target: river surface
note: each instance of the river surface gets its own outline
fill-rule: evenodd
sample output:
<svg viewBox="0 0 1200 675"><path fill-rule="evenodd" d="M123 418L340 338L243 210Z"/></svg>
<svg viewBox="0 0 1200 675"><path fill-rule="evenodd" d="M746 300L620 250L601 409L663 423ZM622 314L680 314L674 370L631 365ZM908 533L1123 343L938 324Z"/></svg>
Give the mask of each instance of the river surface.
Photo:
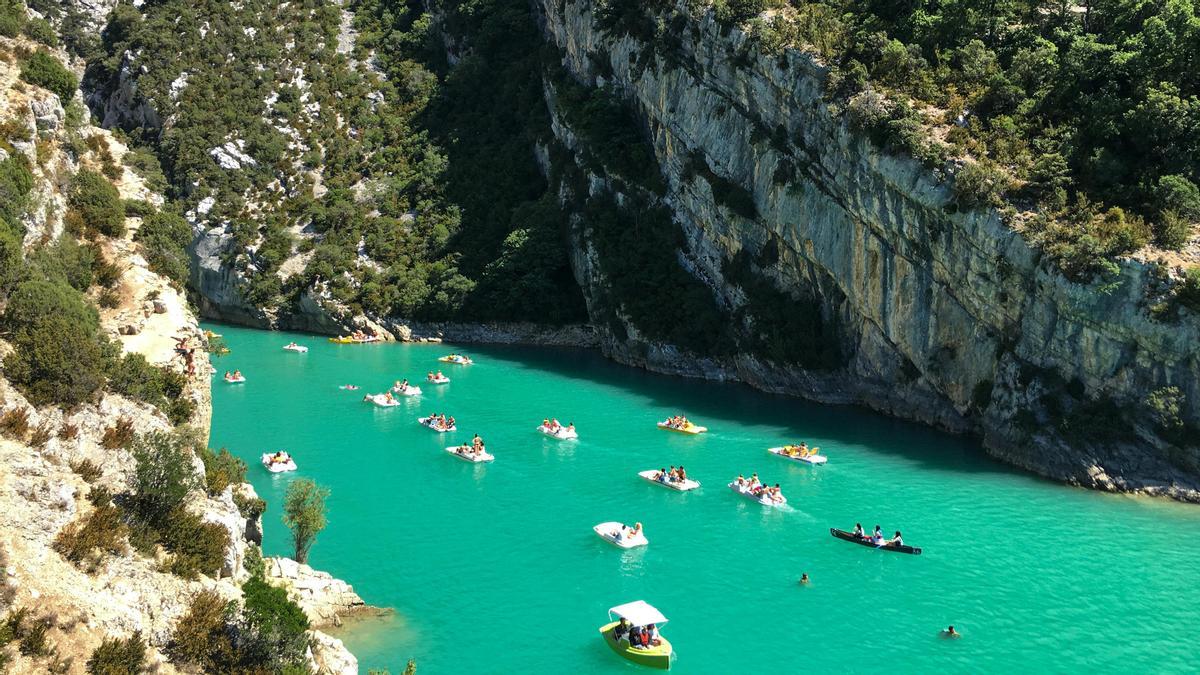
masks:
<svg viewBox="0 0 1200 675"><path fill-rule="evenodd" d="M650 673L611 654L596 632L611 606L642 598L671 619L663 629L678 653L672 670L680 673L919 672L1084 671L1193 672L1200 619L1200 508L1069 488L1026 475L986 458L979 444L855 409L819 406L729 385L658 376L613 364L592 352L512 347L390 344L334 345L319 337L209 325L224 336L233 353L214 362L212 447L226 447L250 464L249 479L270 505L264 519L266 553L291 555L279 508L288 482L305 476L330 489L328 526L316 542L309 563L352 583L369 604L395 608L394 618L361 622L339 633L366 669L387 667L396 675L414 657L420 673ZM829 527L851 528L855 522L902 530L907 543L924 548L920 557L879 551L831 538ZM425 394L387 410L361 402L363 392L380 392L402 376L417 381L440 366L453 382L439 387L420 382ZM730 478L753 472L783 488L789 507L770 510L727 490ZM598 539L591 527L602 521L643 522L650 546L626 552ZM680 494L639 480L639 470L682 463L703 488ZM768 455L766 448L801 439L820 447L830 463L813 468ZM443 447L477 433L497 461L474 466L445 454ZM701 437L664 432L654 422L679 411L712 430ZM260 453L282 448L295 454L299 471L272 476L258 464ZM556 441L534 431L547 415L578 425L579 441ZM417 416L444 411L458 418L460 432L440 435L417 424ZM472 366L439 365L437 357L457 349L475 357ZM219 374L241 368L248 383L227 385ZM307 355L281 351L293 339L310 347ZM962 639L939 638L947 623L956 625Z"/></svg>

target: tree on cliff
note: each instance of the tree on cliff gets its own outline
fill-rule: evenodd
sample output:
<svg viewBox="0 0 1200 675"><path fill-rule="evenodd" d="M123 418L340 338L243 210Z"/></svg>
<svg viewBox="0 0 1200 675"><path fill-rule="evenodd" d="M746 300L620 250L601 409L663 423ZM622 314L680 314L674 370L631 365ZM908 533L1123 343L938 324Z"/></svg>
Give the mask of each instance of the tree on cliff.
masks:
<svg viewBox="0 0 1200 675"><path fill-rule="evenodd" d="M290 484L285 497L283 521L292 531L294 543L294 559L300 563L306 563L309 551L315 542L316 537L326 524L325 511L325 500L329 495L329 490L320 487L310 479L301 479Z"/></svg>

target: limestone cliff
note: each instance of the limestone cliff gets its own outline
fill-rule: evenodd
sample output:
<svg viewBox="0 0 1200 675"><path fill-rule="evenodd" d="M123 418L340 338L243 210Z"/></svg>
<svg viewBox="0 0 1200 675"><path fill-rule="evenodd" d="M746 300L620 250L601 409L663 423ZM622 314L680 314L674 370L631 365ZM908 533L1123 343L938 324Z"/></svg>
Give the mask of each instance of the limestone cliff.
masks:
<svg viewBox="0 0 1200 675"><path fill-rule="evenodd" d="M550 77L546 89L557 141L586 179L561 189L564 202L573 206L605 194L620 202L637 195L667 209L684 234L678 264L708 287L741 339L760 329L737 312L748 303L747 286L764 282L812 311L802 320L836 340L837 362L816 368L766 357L744 348L734 354L702 356L644 337L617 305L614 320L602 320L605 351L619 361L677 374L744 381L763 389L833 403L854 403L955 431L979 433L992 455L1055 479L1107 490L1140 490L1200 502L1197 451L1163 439L1144 408L1148 393L1175 387L1182 417L1194 428L1200 420L1200 320L1186 313L1176 324L1151 319L1146 300L1158 283L1145 264L1125 260L1116 290L1070 283L992 210L958 212L950 207L953 176L941 177L911 158L886 154L857 132L823 98L826 69L809 55L789 49L780 57L759 54L743 33L679 8L663 44L655 45L598 26L590 0L538 0L544 33L561 54L561 67L579 84L603 88L630 105L651 146L666 189L644 189L598 166L590 157L601 150L573 130ZM575 272L593 311L614 305L588 220L580 216L575 231ZM1118 433L1090 433L1088 419L1120 420ZM548 171L564 171L563 163L545 152ZM730 190L745 197L731 205Z"/></svg>
<svg viewBox="0 0 1200 675"><path fill-rule="evenodd" d="M54 545L60 532L97 510L92 498L98 491L116 496L127 491L136 463L127 447L114 447L107 437L125 424L131 433L172 430L174 423L155 406L104 390L87 403L65 411L51 405L36 407L0 373L0 585L0 617L20 608L28 611L27 623L44 628L42 648L10 646L11 634L0 645L0 670L17 673L84 672L88 658L103 639L128 637L138 630L147 642L147 666L157 672L177 672L164 654L172 633L196 592L209 589L232 601L241 598L248 554L261 543L261 523L237 505L258 500L248 483L229 487L216 496L192 489L183 506L205 523L216 523L229 535L221 568L213 577L183 578L167 571L161 548L152 557L134 552L126 540L86 569L67 560ZM121 198L159 204L164 200L121 162L128 149L110 133L85 123L78 94L66 102L46 89L20 82L15 54L28 54L37 47L25 39L0 38L0 119L5 121L0 161L12 153L23 154L30 171L28 204L21 212L22 258L34 259L63 235L68 215L68 186L82 168L105 169ZM122 235L92 237L99 255L113 267L105 290L92 289L92 301L99 305L99 326L123 353L142 355L149 364L187 375L181 397L190 400L192 413L185 422L207 436L211 415L209 364L206 352L197 349L190 373L175 348L177 337L188 337L193 345L201 343L201 328L181 289L151 269L143 244L135 239L142 219L128 217ZM309 665L313 673L357 673L357 662L339 641L314 630ZM0 363L13 351L8 333L0 335ZM205 468L196 457L192 479L203 486ZM345 590L331 583L332 601L344 600ZM68 62L63 52L55 53L60 62Z"/></svg>

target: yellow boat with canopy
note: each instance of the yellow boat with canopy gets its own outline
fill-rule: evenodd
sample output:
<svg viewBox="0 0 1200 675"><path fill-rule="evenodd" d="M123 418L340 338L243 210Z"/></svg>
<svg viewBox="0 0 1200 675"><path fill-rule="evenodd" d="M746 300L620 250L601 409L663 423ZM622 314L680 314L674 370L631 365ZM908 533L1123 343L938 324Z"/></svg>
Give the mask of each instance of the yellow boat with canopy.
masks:
<svg viewBox="0 0 1200 675"><path fill-rule="evenodd" d="M669 641L659 634L659 644L644 649L632 647L627 637L615 638L614 631L620 623L620 619L624 619L632 626L640 627L654 624L657 628L669 620L658 610L644 601L639 600L610 608L609 613L610 622L603 626L599 630L604 640L614 652L626 659L638 664L660 669L670 669L673 649Z"/></svg>

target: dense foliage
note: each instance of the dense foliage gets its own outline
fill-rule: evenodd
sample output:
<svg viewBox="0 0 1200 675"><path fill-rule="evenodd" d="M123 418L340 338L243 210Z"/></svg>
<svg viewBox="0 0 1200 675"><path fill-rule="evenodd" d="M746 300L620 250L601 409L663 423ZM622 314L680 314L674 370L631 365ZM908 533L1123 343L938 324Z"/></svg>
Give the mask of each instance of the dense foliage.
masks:
<svg viewBox="0 0 1200 675"><path fill-rule="evenodd" d="M471 318L533 319L552 322L582 319L583 304L569 274L561 219L538 204L547 190L530 150L535 133L547 127L534 54L512 39L514 29L533 40L536 35L529 8L491 0L450 12L477 49L453 69L446 68L440 51L432 48L429 18L413 7L363 1L355 9L360 34L355 52L338 51L339 9L321 2L281 3L256 0L232 8L226 3L171 0L140 7L118 6L103 35L103 57L91 61L87 77L102 88L118 81L121 68L138 70L138 90L160 117L173 119L168 128L147 128L129 120L126 131L159 155L170 191L186 211L213 197L211 210L195 212L208 225L224 225L234 238L225 260L248 279L242 293L253 305L286 306L311 284L356 311L430 319L454 318L469 309ZM144 238L155 268L179 280L178 253L185 234L177 222L155 221ZM278 272L288 257L310 253L306 265L283 280ZM129 55L165 53L180 57L128 63ZM215 158L221 151L238 155L237 166L221 166ZM499 68L512 77L496 77Z"/></svg>
<svg viewBox="0 0 1200 675"><path fill-rule="evenodd" d="M1074 278L1083 281L1111 271L1105 262L1152 242L1165 249L1179 249L1194 234L1200 217L1200 81L1193 58L1200 50L1200 19L1191 0L1109 0L1077 6L1064 3L958 0L933 5L864 0L716 0L692 5L711 5L719 22L748 25L756 47L771 54L789 45L804 48L832 66L827 95L852 123L884 148L913 155L939 170L952 155L970 158L955 179L956 206L966 209L1011 203L1040 213L1028 226L1029 235ZM601 0L596 14L607 30L639 36L669 59L682 25L668 1Z"/></svg>
<svg viewBox="0 0 1200 675"><path fill-rule="evenodd" d="M21 79L32 84L46 88L57 95L61 101L65 103L73 97L78 87L78 79L54 57L45 51L38 51L31 54L22 61L20 75Z"/></svg>
<svg viewBox="0 0 1200 675"><path fill-rule="evenodd" d="M326 525L325 500L329 495L329 490L320 487L310 479L298 479L289 484L284 500L282 520L292 530L294 549L294 558L297 562L306 563L309 552L317 536Z"/></svg>

